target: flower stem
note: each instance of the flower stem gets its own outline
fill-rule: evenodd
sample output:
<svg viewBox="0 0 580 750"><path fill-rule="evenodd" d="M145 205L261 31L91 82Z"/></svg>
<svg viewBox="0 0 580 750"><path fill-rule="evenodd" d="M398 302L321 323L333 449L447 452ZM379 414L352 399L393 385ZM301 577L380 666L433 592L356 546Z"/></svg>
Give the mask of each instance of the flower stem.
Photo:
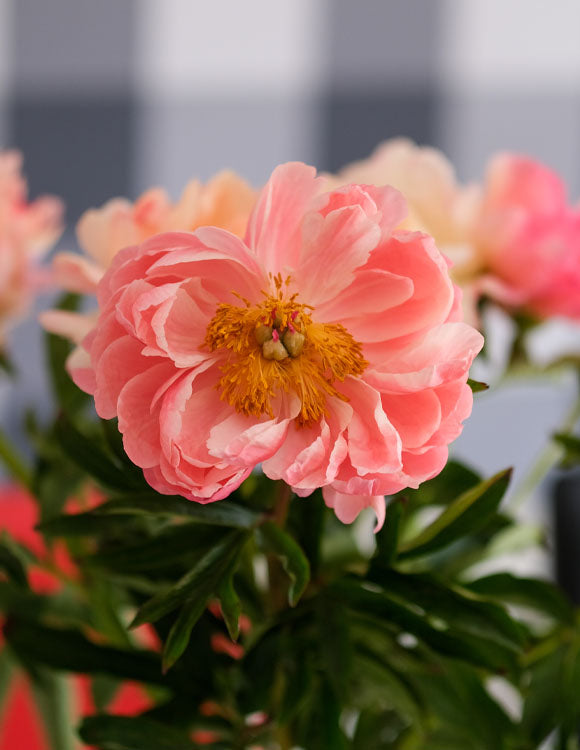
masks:
<svg viewBox="0 0 580 750"><path fill-rule="evenodd" d="M12 445L12 441L0 430L0 460L5 466L13 478L29 490L31 489L31 478L30 471L21 457Z"/></svg>
<svg viewBox="0 0 580 750"><path fill-rule="evenodd" d="M273 520L281 529L285 526L289 510L289 506L292 495L292 490L284 481L280 480L279 481L276 488L275 501L273 512Z"/></svg>
<svg viewBox="0 0 580 750"><path fill-rule="evenodd" d="M532 494L534 490L547 475L552 468L557 465L562 458L565 448L551 440L536 460L531 470L518 485L508 505L508 509L515 514ZM575 400L565 416L557 432L567 433L571 431L580 417L580 391Z"/></svg>

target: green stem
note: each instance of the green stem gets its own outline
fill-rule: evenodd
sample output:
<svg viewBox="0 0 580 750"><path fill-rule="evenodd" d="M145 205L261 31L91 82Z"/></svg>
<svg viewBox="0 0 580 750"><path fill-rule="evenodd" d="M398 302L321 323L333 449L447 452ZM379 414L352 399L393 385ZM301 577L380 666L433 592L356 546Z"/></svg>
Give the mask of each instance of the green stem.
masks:
<svg viewBox="0 0 580 750"><path fill-rule="evenodd" d="M535 461L533 467L526 477L521 481L508 504L508 509L515 514L532 494L534 490L549 472L553 468L559 463L564 454L564 448L560 445L551 440ZM580 392L564 418L557 432L567 433L571 431L580 417Z"/></svg>
<svg viewBox="0 0 580 750"><path fill-rule="evenodd" d="M292 490L284 481L279 480L276 490L275 501L273 513L273 520L281 529L285 526L289 510L289 506L292 495Z"/></svg>
<svg viewBox="0 0 580 750"><path fill-rule="evenodd" d="M15 449L8 437L0 430L0 461L5 465L12 477L29 490L32 484L30 471L23 460Z"/></svg>
<svg viewBox="0 0 580 750"><path fill-rule="evenodd" d="M76 738L75 721L73 706L73 694L71 681L67 676L43 670L39 681L33 682L35 700L42 717L52 750L77 750L79 746Z"/></svg>

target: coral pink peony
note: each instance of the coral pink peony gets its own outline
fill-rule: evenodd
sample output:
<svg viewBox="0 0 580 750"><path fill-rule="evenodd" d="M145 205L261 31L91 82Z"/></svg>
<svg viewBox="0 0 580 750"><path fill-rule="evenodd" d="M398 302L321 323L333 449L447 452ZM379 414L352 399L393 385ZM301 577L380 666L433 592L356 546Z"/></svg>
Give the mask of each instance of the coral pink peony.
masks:
<svg viewBox="0 0 580 750"><path fill-rule="evenodd" d="M267 477L286 481L301 496L321 486L326 501L343 521L351 522L363 507L374 507L380 525L384 517L384 496L434 476L445 464L449 443L460 433L462 420L470 414L472 399L466 380L469 366L482 345L482 335L459 320L457 299L444 259L429 236L416 232L392 231L405 218L405 200L394 188L350 185L327 193L312 167L295 162L277 168L257 200L244 241L223 230L206 226L191 233L165 233L118 253L99 286L100 315L96 327L84 340L85 362L76 361L73 374L78 384L94 394L97 411L104 418L118 417L126 451L155 489L205 503L227 497L260 462Z"/></svg>
<svg viewBox="0 0 580 750"><path fill-rule="evenodd" d="M506 153L498 155L491 161L488 169L483 202L477 226L476 238L481 254L485 259L488 273L481 283L481 289L511 308L522 308L541 317L560 315L578 319L580 315L580 208L568 206L565 188L560 178L548 168L526 157Z"/></svg>
<svg viewBox="0 0 580 750"><path fill-rule="evenodd" d="M77 239L85 255L61 253L54 258L53 267L57 282L63 289L84 294L95 294L99 281L115 256L123 247L139 243L160 232L176 230L191 231L202 225L212 225L224 228L240 236L244 235L249 215L256 199L256 192L241 178L229 171L223 171L203 185L197 180L189 181L176 205L172 204L166 192L159 188L149 189L133 204L123 198L112 199L98 209L87 210L77 224ZM41 322L46 329L65 337L78 344L94 324L94 316L58 311L49 311L41 314Z"/></svg>
<svg viewBox="0 0 580 750"><path fill-rule="evenodd" d="M63 206L57 198L46 196L29 203L27 199L27 185L21 173L22 157L18 151L0 151L0 347L8 327L26 310L38 281L39 274L35 270L35 263L59 237L63 229L62 222Z"/></svg>

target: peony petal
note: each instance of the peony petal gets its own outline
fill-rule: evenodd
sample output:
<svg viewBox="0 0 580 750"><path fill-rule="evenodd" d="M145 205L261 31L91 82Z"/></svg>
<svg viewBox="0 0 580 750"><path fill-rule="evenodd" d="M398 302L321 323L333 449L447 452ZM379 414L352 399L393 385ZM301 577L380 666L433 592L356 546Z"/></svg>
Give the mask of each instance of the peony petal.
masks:
<svg viewBox="0 0 580 750"><path fill-rule="evenodd" d="M386 512L386 507L384 495L369 496L363 495L350 495L339 492L329 485L322 490L324 499L327 506L334 509L335 513L339 520L346 524L352 523L363 509L370 507L375 511L377 519L374 531L377 532L381 529L384 523Z"/></svg>
<svg viewBox="0 0 580 750"><path fill-rule="evenodd" d="M52 269L55 276L55 281L59 286L72 292L83 294L95 294L99 283L103 275L103 268L97 264L81 256L72 253L60 252L54 258L52 264Z"/></svg>
<svg viewBox="0 0 580 750"><path fill-rule="evenodd" d="M249 221L245 241L265 271L274 274L281 272L284 276L298 265L302 243L302 221L307 210L312 201L323 189L323 178L316 178L316 172L314 168L298 162L291 162L277 167L262 190Z"/></svg>

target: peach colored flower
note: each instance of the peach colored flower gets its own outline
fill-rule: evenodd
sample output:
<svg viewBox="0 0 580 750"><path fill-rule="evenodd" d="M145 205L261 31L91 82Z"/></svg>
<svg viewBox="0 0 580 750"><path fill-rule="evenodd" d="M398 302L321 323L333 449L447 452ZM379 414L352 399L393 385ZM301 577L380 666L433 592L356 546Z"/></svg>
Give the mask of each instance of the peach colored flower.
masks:
<svg viewBox="0 0 580 750"><path fill-rule="evenodd" d="M462 185L458 183L453 166L441 152L432 147L420 146L405 138L394 138L380 144L368 158L349 164L331 179L334 184L365 183L376 185L391 185L403 193L408 205L408 215L399 228L422 231L432 236L437 246L452 262L451 277L462 286L481 268L482 258L472 240L473 226L478 213L481 199L480 189L476 184Z"/></svg>
<svg viewBox="0 0 580 750"><path fill-rule="evenodd" d="M580 207L568 206L565 187L558 175L543 165L523 156L505 153L494 157L488 166L483 202L477 225L476 238L480 252L486 261L487 273L480 283L480 289L510 308L523 308L540 317L557 315L580 319Z"/></svg>
<svg viewBox="0 0 580 750"><path fill-rule="evenodd" d="M18 151L0 151L0 345L2 345L7 328L27 309L40 277L36 264L39 259L59 237L63 228L62 222L63 206L57 198L47 196L39 198L32 202L27 202L27 184L21 173L22 157Z"/></svg>
<svg viewBox="0 0 580 750"><path fill-rule="evenodd" d="M466 383L469 366L482 345L482 335L459 320L458 303L445 260L430 237L419 232L393 231L405 215L405 200L394 188L351 185L327 193L312 167L294 162L277 167L257 200L244 241L221 229L206 226L191 233L165 233L118 253L99 286L100 319L84 342L85 363L77 362L72 372L79 386L94 394L97 412L104 418L118 417L126 452L143 470L147 481L160 493L177 493L201 503L226 498L260 462L267 476L287 482L301 496L320 488L340 519L350 523L363 507L373 506L381 525L385 509L383 497L436 475L446 463L449 442L456 438L471 409L472 395Z"/></svg>
<svg viewBox="0 0 580 750"><path fill-rule="evenodd" d="M178 202L173 205L164 189L154 188L144 193L134 204L123 198L112 199L98 209L91 209L84 213L76 226L77 238L84 255L61 253L54 258L53 267L57 282L63 289L84 294L96 294L98 282L121 248L139 243L160 232L176 230L191 231L202 225L215 225L243 237L249 215L256 198L256 192L241 178L232 172L224 171L215 176L205 185L194 179L186 185ZM65 337L78 344L94 324L95 316L57 311L49 311L41 315L41 322L46 329Z"/></svg>

